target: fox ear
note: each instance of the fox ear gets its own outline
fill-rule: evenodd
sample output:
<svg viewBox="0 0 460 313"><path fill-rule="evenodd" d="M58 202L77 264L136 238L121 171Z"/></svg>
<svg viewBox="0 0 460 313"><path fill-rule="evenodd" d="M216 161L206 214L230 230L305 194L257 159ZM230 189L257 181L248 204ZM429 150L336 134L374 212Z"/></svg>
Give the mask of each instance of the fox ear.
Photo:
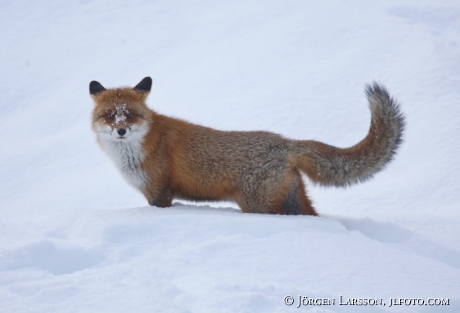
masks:
<svg viewBox="0 0 460 313"><path fill-rule="evenodd" d="M101 92L106 90L99 82L95 81L91 81L89 85L89 91L91 95L96 95Z"/></svg>
<svg viewBox="0 0 460 313"><path fill-rule="evenodd" d="M146 77L140 81L133 89L139 90L140 91L146 93L150 92L152 84L152 80L151 77Z"/></svg>

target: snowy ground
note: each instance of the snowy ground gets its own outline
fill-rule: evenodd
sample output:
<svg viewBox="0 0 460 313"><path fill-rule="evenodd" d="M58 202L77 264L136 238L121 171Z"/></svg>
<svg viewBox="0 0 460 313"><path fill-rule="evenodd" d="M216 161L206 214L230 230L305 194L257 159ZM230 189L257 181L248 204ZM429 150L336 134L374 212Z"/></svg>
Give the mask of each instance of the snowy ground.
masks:
<svg viewBox="0 0 460 313"><path fill-rule="evenodd" d="M0 111L4 121L0 158L0 312L299 312L460 312L460 167L458 163L460 130L460 4L456 1L241 1L22 1L0 1ZM268 130L296 139L314 139L338 146L350 146L364 137L370 124L363 86L373 80L383 83L399 101L407 118L405 141L393 162L371 182L345 189L319 188L307 183L309 194L322 217L243 215L232 203L176 204L170 209L148 207L144 198L127 184L98 146L90 129L91 100L87 92L90 80L99 80L105 87L132 86L148 75L154 80L148 104L158 112L222 130ZM390 298L450 298L449 306L391 306ZM338 304L340 298L382 298L386 306L354 306ZM334 306L298 306L298 296L337 299ZM283 300L289 294L296 302L288 307Z"/></svg>

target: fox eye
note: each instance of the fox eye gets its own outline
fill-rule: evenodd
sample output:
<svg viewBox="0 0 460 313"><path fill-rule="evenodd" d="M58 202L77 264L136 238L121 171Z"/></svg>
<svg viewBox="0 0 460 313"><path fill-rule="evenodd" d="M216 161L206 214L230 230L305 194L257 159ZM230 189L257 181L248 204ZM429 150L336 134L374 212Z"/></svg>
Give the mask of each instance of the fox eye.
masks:
<svg viewBox="0 0 460 313"><path fill-rule="evenodd" d="M129 119L133 118L134 116L135 115L131 113L127 113L126 117Z"/></svg>
<svg viewBox="0 0 460 313"><path fill-rule="evenodd" d="M107 118L110 119L114 119L115 117L116 116L112 113L108 113L110 114L107 114Z"/></svg>

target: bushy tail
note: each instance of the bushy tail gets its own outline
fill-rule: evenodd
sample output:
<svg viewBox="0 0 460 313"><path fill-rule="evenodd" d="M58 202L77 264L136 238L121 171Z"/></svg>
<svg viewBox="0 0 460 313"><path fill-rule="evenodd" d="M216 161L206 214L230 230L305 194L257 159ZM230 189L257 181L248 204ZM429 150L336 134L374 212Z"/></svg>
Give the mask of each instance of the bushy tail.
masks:
<svg viewBox="0 0 460 313"><path fill-rule="evenodd" d="M402 136L405 125L404 117L400 110L399 105L389 94L385 87L374 82L372 85L367 85L365 89L371 112L371 125L368 135L360 142L353 147L342 149L315 141L295 141L294 146L295 155L297 166L313 181L321 185L346 186L367 180L386 166L392 159L402 140Z"/></svg>

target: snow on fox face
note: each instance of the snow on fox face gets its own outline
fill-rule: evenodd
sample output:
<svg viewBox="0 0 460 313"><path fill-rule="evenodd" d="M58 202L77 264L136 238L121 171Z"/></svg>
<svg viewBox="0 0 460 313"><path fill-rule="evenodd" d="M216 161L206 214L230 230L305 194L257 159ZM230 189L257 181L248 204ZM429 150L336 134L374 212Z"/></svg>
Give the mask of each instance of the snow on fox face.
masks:
<svg viewBox="0 0 460 313"><path fill-rule="evenodd" d="M121 104L116 104L108 105L103 108L96 110L93 123L93 128L94 130L101 140L122 141L140 140L144 137L148 130L148 122L139 110L133 107L129 107L125 102Z"/></svg>
<svg viewBox="0 0 460 313"><path fill-rule="evenodd" d="M149 125L152 122L150 112L145 103L151 87L151 78L146 76L135 88L127 88L105 89L98 81L92 81L89 86L90 92L95 104L92 119L92 125L100 143L107 142L130 142L135 141L140 142L148 131Z"/></svg>

